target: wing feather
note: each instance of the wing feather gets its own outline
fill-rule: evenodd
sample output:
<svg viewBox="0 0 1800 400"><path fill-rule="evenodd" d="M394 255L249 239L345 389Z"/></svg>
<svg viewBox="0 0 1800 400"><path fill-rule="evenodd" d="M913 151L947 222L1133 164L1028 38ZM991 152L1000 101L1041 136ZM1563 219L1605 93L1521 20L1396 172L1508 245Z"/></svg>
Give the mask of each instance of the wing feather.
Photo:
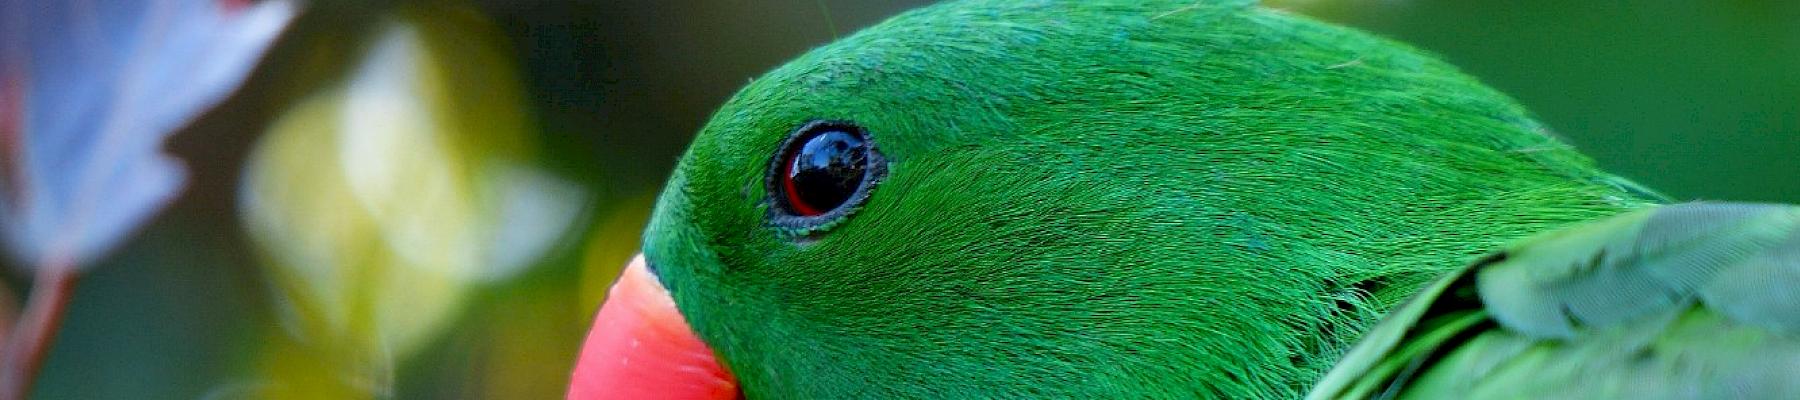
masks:
<svg viewBox="0 0 1800 400"><path fill-rule="evenodd" d="M1800 368L1800 207L1779 205L1701 203L1676 205L1635 212L1523 240L1436 283L1379 324L1315 388L1308 398L1624 398L1800 397L1800 382L1789 375Z"/></svg>

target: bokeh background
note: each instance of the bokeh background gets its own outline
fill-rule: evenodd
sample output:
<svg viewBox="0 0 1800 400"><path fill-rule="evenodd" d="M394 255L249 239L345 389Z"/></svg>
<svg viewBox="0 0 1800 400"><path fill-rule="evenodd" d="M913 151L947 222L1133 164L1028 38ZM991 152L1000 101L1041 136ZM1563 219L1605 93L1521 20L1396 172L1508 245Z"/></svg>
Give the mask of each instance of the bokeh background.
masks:
<svg viewBox="0 0 1800 400"><path fill-rule="evenodd" d="M237 94L174 136L165 147L189 166L192 177L174 204L84 274L34 394L42 399L322 398L559 398L586 325L613 273L632 253L654 193L701 122L741 84L793 56L926 1L754 0L485 1L473 3L320 1L307 6ZM1800 202L1800 28L1800 3L1777 1L1643 2L1332 0L1287 0L1270 5L1361 28L1432 51L1524 103L1559 134L1609 169L1680 199ZM7 264L7 288L21 301L31 282L25 269Z"/></svg>

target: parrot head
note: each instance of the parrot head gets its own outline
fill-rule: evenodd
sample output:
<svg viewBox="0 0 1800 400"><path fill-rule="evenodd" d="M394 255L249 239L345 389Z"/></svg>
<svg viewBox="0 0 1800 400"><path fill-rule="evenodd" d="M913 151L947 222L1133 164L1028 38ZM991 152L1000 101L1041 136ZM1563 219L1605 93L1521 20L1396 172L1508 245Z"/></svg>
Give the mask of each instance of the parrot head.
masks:
<svg viewBox="0 0 1800 400"><path fill-rule="evenodd" d="M575 372L570 398L944 398L1297 397L1366 325L1412 290L1491 245L1557 224L1605 215L1644 201L1542 130L1517 104L1441 62L1403 45L1239 1L1117 1L960 1L912 11L802 56L750 83L719 109L675 168L644 235L643 257L628 268L597 317Z"/></svg>

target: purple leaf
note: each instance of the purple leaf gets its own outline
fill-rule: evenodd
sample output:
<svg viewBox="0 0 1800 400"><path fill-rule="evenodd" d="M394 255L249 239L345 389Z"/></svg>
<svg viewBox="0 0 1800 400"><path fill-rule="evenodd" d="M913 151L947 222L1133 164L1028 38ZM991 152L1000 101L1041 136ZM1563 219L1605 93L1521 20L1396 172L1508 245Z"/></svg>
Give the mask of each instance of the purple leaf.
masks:
<svg viewBox="0 0 1800 400"><path fill-rule="evenodd" d="M175 196L187 175L181 163L160 151L164 139L236 89L295 13L295 6L287 0L266 1L252 5L201 0L70 0L32 1L0 0L0 233L11 253L26 264L65 263L84 266L110 249Z"/></svg>

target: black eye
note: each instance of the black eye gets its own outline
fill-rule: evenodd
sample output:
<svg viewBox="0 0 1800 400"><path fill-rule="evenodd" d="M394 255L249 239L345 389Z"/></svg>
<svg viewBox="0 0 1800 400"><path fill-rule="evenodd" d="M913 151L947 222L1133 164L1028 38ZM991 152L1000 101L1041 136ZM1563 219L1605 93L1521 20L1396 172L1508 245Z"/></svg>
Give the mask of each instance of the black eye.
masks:
<svg viewBox="0 0 1800 400"><path fill-rule="evenodd" d="M860 127L844 122L820 121L804 125L790 137L774 159L770 169L769 192L773 198L772 220L777 224L797 228L813 228L846 215L864 200L883 169L883 160Z"/></svg>

